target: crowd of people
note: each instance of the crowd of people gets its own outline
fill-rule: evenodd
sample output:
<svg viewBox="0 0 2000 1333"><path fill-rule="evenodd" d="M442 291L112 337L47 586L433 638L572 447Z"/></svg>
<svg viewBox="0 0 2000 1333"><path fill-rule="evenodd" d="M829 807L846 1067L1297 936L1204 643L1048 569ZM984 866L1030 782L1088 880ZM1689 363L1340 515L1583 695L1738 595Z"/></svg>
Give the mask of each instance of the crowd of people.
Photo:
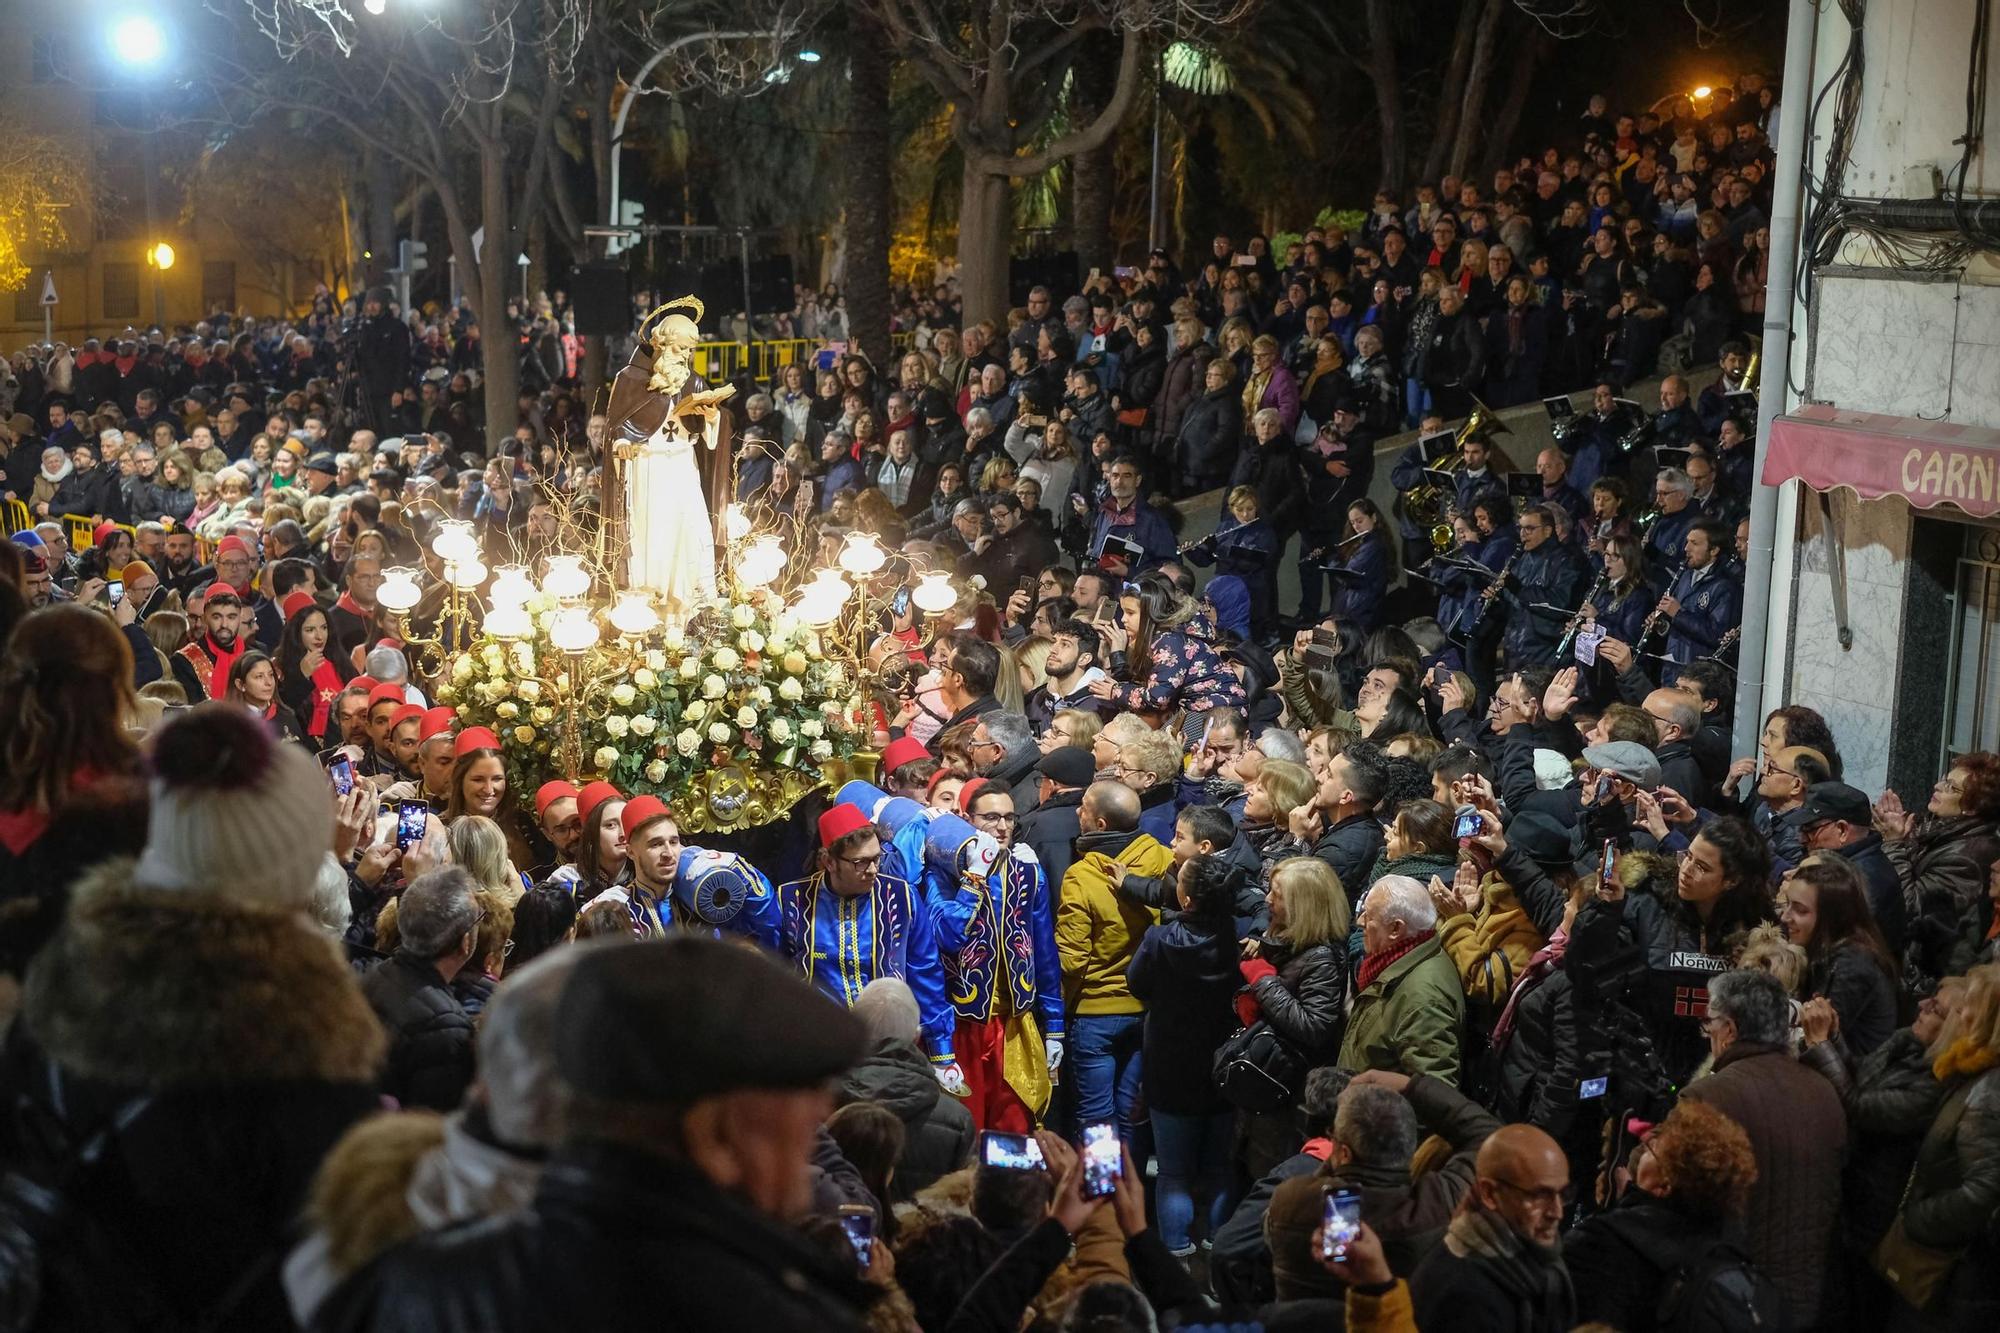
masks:
<svg viewBox="0 0 2000 1333"><path fill-rule="evenodd" d="M1518 1330L1986 1329L2000 1312L2000 755L1956 755L1923 801L1844 782L1838 723L1800 700L1770 714L1754 754L1731 750L1733 546L1747 489L1743 319L1699 280L1668 317L1675 266L1754 268L1770 96L1750 78L1701 120L1590 112L1547 171L1381 199L1360 235L1310 234L1292 256L1224 243L1182 283L1166 255L1063 300L1038 288L1008 329L953 326L948 289L906 310L914 344L891 371L834 347L736 395L735 498L813 561L855 529L895 547L877 587L875 774L802 805L785 867L688 841L672 801L595 782L515 789L500 738L436 704L376 595L392 563L442 585L427 539L440 515L471 519L490 551L537 563L596 496L606 447L554 315L518 330L545 368L509 441L480 441L475 330L404 324L381 299L309 317L18 357L6 490L30 510L0 566L0 1305L20 1328L404 1329L699 1328ZM1366 487L1377 433L1597 381L1597 399L1515 489L1477 430L1448 465L1420 438L1395 540ZM1697 402L1671 377L1649 421L1617 397L1652 366L1639 322L1686 319L1725 379ZM959 603L926 626L897 594L933 569L952 575ZM1227 485L1217 534L1184 543L1176 500ZM1279 606L1276 561L1298 540L1302 603ZM1426 530L1425 465L1456 535L1439 550ZM813 300L814 334L836 342L838 302Z"/></svg>

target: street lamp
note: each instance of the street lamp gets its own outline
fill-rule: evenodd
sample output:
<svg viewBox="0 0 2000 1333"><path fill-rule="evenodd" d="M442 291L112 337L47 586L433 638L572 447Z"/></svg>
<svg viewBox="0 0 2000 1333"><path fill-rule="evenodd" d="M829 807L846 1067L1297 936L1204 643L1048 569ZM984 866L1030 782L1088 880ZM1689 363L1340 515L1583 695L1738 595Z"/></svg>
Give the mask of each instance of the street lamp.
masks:
<svg viewBox="0 0 2000 1333"><path fill-rule="evenodd" d="M169 243L162 241L147 250L147 259L149 264L159 270L164 271L172 268L176 258L175 252Z"/></svg>
<svg viewBox="0 0 2000 1333"><path fill-rule="evenodd" d="M1692 94L1693 98L1698 101L1707 99L1711 96L1713 90L1711 86L1704 84L1694 88Z"/></svg>
<svg viewBox="0 0 2000 1333"><path fill-rule="evenodd" d="M161 60L165 53L166 41L164 33L156 21L144 14L127 14L115 22L110 31L111 50L121 63L136 69L150 68Z"/></svg>

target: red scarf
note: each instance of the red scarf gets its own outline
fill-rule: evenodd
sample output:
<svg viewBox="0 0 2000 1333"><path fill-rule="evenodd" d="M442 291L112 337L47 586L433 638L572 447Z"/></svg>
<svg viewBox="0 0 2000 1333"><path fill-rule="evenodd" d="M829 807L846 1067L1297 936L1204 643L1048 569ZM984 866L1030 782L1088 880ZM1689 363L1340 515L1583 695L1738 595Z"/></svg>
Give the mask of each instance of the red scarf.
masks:
<svg viewBox="0 0 2000 1333"><path fill-rule="evenodd" d="M234 662L246 649L245 639L240 633L229 650L218 648L212 637L205 633L200 641L201 650L208 655L214 664L207 687L210 699L222 699L226 692L229 674Z"/></svg>
<svg viewBox="0 0 2000 1333"><path fill-rule="evenodd" d="M1418 946L1434 937L1436 930L1426 930L1405 939L1394 947L1364 957L1357 975L1357 991L1364 990L1387 968Z"/></svg>
<svg viewBox="0 0 2000 1333"><path fill-rule="evenodd" d="M16 810L0 811L0 843L11 855L19 857L45 833L53 820L54 810L30 806ZM64 801L86 792L98 782L100 776L94 769L80 768L72 777L69 791Z"/></svg>
<svg viewBox="0 0 2000 1333"><path fill-rule="evenodd" d="M308 732L316 738L326 735L333 704L339 697L345 687L330 659L324 658L310 677L312 710Z"/></svg>
<svg viewBox="0 0 2000 1333"><path fill-rule="evenodd" d="M343 591L334 604L335 609L341 609L361 620L364 624L372 623L373 613L363 608L353 601L350 593Z"/></svg>

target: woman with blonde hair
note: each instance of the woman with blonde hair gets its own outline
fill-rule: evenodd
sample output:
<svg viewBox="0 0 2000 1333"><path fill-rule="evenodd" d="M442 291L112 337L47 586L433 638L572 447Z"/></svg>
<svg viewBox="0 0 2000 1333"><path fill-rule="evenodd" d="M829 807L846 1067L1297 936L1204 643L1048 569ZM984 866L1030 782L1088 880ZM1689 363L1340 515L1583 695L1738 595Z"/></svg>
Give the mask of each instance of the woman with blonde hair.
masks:
<svg viewBox="0 0 2000 1333"><path fill-rule="evenodd" d="M1275 866L1267 896L1271 922L1263 939L1246 942L1240 969L1259 1018L1290 1049L1301 1071L1332 1063L1338 1058L1347 1015L1349 902L1337 876L1329 864L1313 857L1292 857ZM1288 1105L1275 1112L1247 1112L1243 1135L1245 1164L1251 1179L1260 1179L1297 1149L1292 1108ZM1288 1089L1294 1099L1303 1088Z"/></svg>
<svg viewBox="0 0 2000 1333"><path fill-rule="evenodd" d="M1059 709L1053 715L1049 725L1039 738L1039 748L1045 755L1058 748L1068 746L1090 751L1104 725L1101 715L1094 710L1080 709Z"/></svg>
<svg viewBox="0 0 2000 1333"><path fill-rule="evenodd" d="M526 889L522 877L509 858L507 839L499 824L484 816L467 814L452 822L446 831L451 861L468 872L480 889L491 892L511 909Z"/></svg>
<svg viewBox="0 0 2000 1333"><path fill-rule="evenodd" d="M1275 866L1295 853L1295 844L1289 833L1289 819L1294 810L1311 805L1318 785L1310 770L1298 763L1265 758L1245 782L1245 796L1240 831L1261 859L1261 878L1268 895Z"/></svg>
<svg viewBox="0 0 2000 1333"><path fill-rule="evenodd" d="M1012 654L1021 689L1024 695L1047 684L1046 660L1054 641L1049 636L1030 634L1012 646Z"/></svg>

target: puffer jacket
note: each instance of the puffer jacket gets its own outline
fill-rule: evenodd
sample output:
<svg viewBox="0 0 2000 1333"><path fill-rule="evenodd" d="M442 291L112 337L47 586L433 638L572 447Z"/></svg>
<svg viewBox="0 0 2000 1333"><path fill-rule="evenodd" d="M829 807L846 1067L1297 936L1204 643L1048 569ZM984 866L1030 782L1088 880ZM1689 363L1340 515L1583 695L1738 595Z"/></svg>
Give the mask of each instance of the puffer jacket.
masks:
<svg viewBox="0 0 2000 1333"><path fill-rule="evenodd" d="M1828 998L1837 1012L1842 1041L1856 1057L1866 1056L1879 1047L1897 1027L1897 993L1894 979L1869 950L1856 941L1848 940L1836 944L1826 955L1813 963L1808 980L1808 994Z"/></svg>
<svg viewBox="0 0 2000 1333"><path fill-rule="evenodd" d="M1868 1253L1887 1230L1896 1212L1920 1143L1930 1128L1944 1097L1944 1089L1933 1074L1930 1057L1909 1028L1897 1031L1865 1057L1854 1063L1841 1039L1806 1046L1800 1061L1827 1078L1841 1098L1852 1138L1852 1150L1843 1182L1843 1220L1850 1253Z"/></svg>
<svg viewBox="0 0 2000 1333"><path fill-rule="evenodd" d="M1966 911L1987 892L1987 868L2000 854L2000 839L1992 822L1965 816L1939 818L1926 813L1918 818L1907 837L1883 844L1883 851L1900 878L1906 919L1905 971L1910 980L1922 989L1949 973L1950 956Z"/></svg>
<svg viewBox="0 0 2000 1333"><path fill-rule="evenodd" d="M1129 872L1149 876L1163 875L1172 864L1172 852L1149 835L1135 831L1118 832L1102 831L1082 835L1076 842L1077 857L1064 876L1054 933L1063 973L1066 1006L1074 1014L1138 1014L1143 1007L1130 990L1126 974L1143 935L1159 921L1159 912L1112 888L1111 869L1116 864Z"/></svg>
<svg viewBox="0 0 2000 1333"><path fill-rule="evenodd" d="M2000 1256L1992 1222L2000 1205L2000 1068L1993 1063L1993 1052L1963 1038L1938 1057L1933 1070L1951 1083L1937 1116L1920 1145L1901 1216L1906 1233L1917 1244L1944 1250L1964 1250L1939 1301L1942 1307L1952 1310L1956 1327L1988 1327L2000 1304L1993 1281L1994 1263Z"/></svg>
<svg viewBox="0 0 2000 1333"><path fill-rule="evenodd" d="M1481 904L1475 913L1462 912L1439 921L1436 929L1445 952L1458 972L1471 1006L1489 1021L1497 1017L1522 969L1546 942L1516 898L1512 885L1497 873L1487 873L1481 885Z"/></svg>
<svg viewBox="0 0 2000 1333"><path fill-rule="evenodd" d="M1197 611L1186 623L1158 634L1152 640L1142 679L1122 687L1114 697L1125 710L1164 713L1177 706L1194 713L1204 713L1218 707L1239 707L1245 702L1242 683L1214 647L1216 631L1206 614Z"/></svg>
<svg viewBox="0 0 2000 1333"><path fill-rule="evenodd" d="M1277 968L1276 976L1264 976L1249 988L1267 1024L1301 1051L1308 1068L1332 1063L1339 1052L1347 1014L1348 964L1344 944L1337 941L1313 945L1295 952L1278 939L1267 936L1259 957Z"/></svg>
<svg viewBox="0 0 2000 1333"><path fill-rule="evenodd" d="M363 979L362 991L390 1038L390 1052L382 1090L408 1108L421 1107L441 1111L456 1109L472 1079L474 1023L432 964L399 950Z"/></svg>
<svg viewBox="0 0 2000 1333"><path fill-rule="evenodd" d="M901 1201L966 1165L976 1144L976 1132L970 1112L963 1103L944 1094L926 1056L910 1041L887 1037L880 1039L860 1062L843 1075L836 1089L836 1101L842 1105L861 1100L880 1102L905 1124L904 1150L897 1161L891 1201Z"/></svg>

